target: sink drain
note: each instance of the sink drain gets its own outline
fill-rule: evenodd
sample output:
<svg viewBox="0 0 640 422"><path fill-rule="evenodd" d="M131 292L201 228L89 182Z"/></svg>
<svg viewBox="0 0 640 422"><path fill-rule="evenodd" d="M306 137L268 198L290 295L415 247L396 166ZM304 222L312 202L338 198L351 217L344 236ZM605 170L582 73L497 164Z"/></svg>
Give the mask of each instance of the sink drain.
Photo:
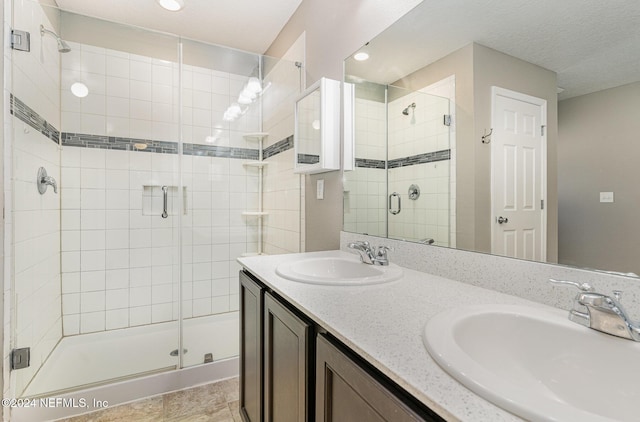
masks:
<svg viewBox="0 0 640 422"><path fill-rule="evenodd" d="M170 352L170 356L178 356L179 352L179 351L180 350L176 349ZM189 351L187 349L183 349L183 354L185 354Z"/></svg>

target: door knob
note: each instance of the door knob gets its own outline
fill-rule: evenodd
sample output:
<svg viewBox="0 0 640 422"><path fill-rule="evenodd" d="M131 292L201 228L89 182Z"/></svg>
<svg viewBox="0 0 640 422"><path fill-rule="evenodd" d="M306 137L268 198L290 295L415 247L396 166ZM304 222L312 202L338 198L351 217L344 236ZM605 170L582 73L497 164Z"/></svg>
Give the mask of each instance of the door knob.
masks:
<svg viewBox="0 0 640 422"><path fill-rule="evenodd" d="M508 218L506 218L501 216L500 215L497 219L498 224L508 223Z"/></svg>

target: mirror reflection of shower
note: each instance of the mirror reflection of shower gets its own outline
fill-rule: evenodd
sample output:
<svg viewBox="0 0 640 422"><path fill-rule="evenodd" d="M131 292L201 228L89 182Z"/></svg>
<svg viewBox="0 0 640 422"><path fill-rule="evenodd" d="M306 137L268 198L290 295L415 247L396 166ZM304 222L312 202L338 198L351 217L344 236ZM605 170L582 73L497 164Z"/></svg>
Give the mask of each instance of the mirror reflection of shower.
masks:
<svg viewBox="0 0 640 422"><path fill-rule="evenodd" d="M403 110L402 113L403 115L408 116L409 114L409 109L413 110L412 111L412 117L410 123L411 124L415 124L415 110L416 106L415 102L413 103L412 103Z"/></svg>
<svg viewBox="0 0 640 422"><path fill-rule="evenodd" d="M413 103L411 104L405 108L402 112L403 115L409 115L409 111L410 107L415 113L415 109L416 105L417 104Z"/></svg>
<svg viewBox="0 0 640 422"><path fill-rule="evenodd" d="M69 45L59 36L54 32L45 28L43 25L40 25L40 33L43 38L45 34L48 34L52 36L56 39L58 47L57 47L59 52L62 53L67 53L71 51L71 49Z"/></svg>

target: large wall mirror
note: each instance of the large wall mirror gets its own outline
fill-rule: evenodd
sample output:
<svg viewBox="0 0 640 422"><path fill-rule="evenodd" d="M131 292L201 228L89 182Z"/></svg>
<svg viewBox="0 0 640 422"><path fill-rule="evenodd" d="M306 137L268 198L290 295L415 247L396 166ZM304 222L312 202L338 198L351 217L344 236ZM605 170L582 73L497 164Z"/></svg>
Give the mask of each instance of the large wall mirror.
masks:
<svg viewBox="0 0 640 422"><path fill-rule="evenodd" d="M600 0L484 1L454 0L443 3L425 1L345 60L345 84L352 88L353 120L354 155L353 170L344 172L344 227L346 231L533 260L615 272L640 274L640 24L640 1L620 0L613 6Z"/></svg>

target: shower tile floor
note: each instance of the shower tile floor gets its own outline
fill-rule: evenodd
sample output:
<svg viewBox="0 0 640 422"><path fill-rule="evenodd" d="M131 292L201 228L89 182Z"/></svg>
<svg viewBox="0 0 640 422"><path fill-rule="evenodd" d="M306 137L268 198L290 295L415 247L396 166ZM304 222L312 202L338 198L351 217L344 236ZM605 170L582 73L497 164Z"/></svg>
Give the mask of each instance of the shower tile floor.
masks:
<svg viewBox="0 0 640 422"><path fill-rule="evenodd" d="M75 417L59 420L66 422L112 422L121 421L176 422L181 421L188 422L241 422L239 411L239 378L233 378L214 383L152 397Z"/></svg>

